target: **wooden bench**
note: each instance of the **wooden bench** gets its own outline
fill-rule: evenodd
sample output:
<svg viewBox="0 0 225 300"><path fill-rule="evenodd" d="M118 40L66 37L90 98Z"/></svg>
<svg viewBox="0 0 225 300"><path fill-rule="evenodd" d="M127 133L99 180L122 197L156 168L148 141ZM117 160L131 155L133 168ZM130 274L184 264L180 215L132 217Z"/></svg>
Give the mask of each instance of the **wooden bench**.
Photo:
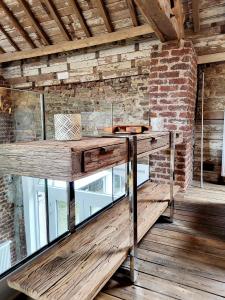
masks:
<svg viewBox="0 0 225 300"><path fill-rule="evenodd" d="M96 218L82 229L74 233L38 257L27 266L22 269L8 279L8 285L12 288L18 290L34 299L89 300L94 298L114 273L121 265L128 255L130 244L129 225L129 206L128 199L126 198L113 207ZM170 198L169 185L160 185L156 183L148 182L138 190L138 241L142 238L168 206L168 201ZM174 195L180 189L175 186Z"/></svg>

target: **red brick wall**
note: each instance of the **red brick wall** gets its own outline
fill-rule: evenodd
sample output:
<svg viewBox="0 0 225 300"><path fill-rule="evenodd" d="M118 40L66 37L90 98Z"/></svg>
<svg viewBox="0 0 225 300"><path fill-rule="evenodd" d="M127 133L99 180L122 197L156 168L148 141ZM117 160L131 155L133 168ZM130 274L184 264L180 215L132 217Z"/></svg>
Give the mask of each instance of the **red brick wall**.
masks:
<svg viewBox="0 0 225 300"><path fill-rule="evenodd" d="M185 41L181 46L176 43L171 43L160 46L155 46L151 54L150 69L150 104L151 116L163 119L164 130L169 130L182 132L183 136L183 144L176 146L176 153L175 174L176 182L184 189L188 186L192 179L193 159L193 135L195 111L197 72L197 68L196 55L191 42ZM151 156L154 161L152 169L155 180L166 181L169 177L169 160L168 153L165 152L158 155Z"/></svg>

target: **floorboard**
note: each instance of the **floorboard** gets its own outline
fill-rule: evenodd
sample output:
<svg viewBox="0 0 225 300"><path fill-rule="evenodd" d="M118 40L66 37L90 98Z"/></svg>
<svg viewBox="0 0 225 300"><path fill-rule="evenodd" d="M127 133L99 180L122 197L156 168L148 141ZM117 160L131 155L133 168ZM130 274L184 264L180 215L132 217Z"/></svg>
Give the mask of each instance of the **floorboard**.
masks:
<svg viewBox="0 0 225 300"><path fill-rule="evenodd" d="M138 252L137 266L138 270L138 279L134 285L129 284L119 272L107 283L103 290L104 295L115 297L114 299L134 300L161 299L203 300L225 299L225 186L221 186L210 184L205 184L203 189L200 188L198 183L194 182L194 186L190 187L186 193L181 193L177 194L175 202L175 215L173 225L167 222L162 217L145 236L139 245ZM112 298L102 298L100 294L95 300L109 300ZM129 267L129 263L126 261L124 267Z"/></svg>

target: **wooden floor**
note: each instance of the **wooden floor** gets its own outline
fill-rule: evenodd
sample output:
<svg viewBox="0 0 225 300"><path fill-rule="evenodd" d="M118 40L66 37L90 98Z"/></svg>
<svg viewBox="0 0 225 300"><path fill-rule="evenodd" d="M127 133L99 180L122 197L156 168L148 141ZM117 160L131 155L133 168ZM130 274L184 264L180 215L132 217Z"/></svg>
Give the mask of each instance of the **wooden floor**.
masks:
<svg viewBox="0 0 225 300"><path fill-rule="evenodd" d="M203 190L196 186L191 187L185 194L179 193L176 198L175 209L175 218L173 224L169 224L162 220L156 223L154 227L150 230L139 245L138 254L138 279L135 285L130 285L123 280L118 272L113 278L96 298L96 300L116 300L120 299L131 300L180 299L184 300L197 299L203 300L212 299L225 299L225 186L206 184Z"/></svg>

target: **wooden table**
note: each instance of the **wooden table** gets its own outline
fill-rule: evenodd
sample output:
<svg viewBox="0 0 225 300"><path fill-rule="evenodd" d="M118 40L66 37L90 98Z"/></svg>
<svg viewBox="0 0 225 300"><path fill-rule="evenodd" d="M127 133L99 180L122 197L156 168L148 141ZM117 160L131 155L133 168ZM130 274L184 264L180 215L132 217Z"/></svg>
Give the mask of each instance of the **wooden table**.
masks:
<svg viewBox="0 0 225 300"><path fill-rule="evenodd" d="M84 138L80 141L61 142L51 141L42 141L0 145L0 174L12 174L49 179L64 180L68 182L69 208L69 226L71 233L75 228L75 207L74 180L91 174L99 170L106 169L122 163L129 162L127 170L127 184L130 196L99 217L95 227L93 222L77 233L73 233L69 238L50 250L35 262L8 280L10 286L36 299L92 299L128 255L130 253L131 280L135 281L136 274L135 267L135 261L138 241L149 229L168 205L170 202L171 210L171 221L173 216L174 176L174 158L175 144L180 142L180 136L167 132L154 132L149 134L112 136L97 138ZM170 149L171 160L170 167L170 185L159 185L152 183L147 183L138 193L137 186L137 159L164 149ZM83 290L82 285L86 285L90 281L88 287ZM126 210L127 217L122 216ZM105 231L101 233L101 225ZM107 262L109 270L105 270ZM110 225L113 220L115 221L114 225ZM67 294L69 298L62 296ZM111 218L110 213L115 220ZM95 236L98 231L99 235Z"/></svg>

